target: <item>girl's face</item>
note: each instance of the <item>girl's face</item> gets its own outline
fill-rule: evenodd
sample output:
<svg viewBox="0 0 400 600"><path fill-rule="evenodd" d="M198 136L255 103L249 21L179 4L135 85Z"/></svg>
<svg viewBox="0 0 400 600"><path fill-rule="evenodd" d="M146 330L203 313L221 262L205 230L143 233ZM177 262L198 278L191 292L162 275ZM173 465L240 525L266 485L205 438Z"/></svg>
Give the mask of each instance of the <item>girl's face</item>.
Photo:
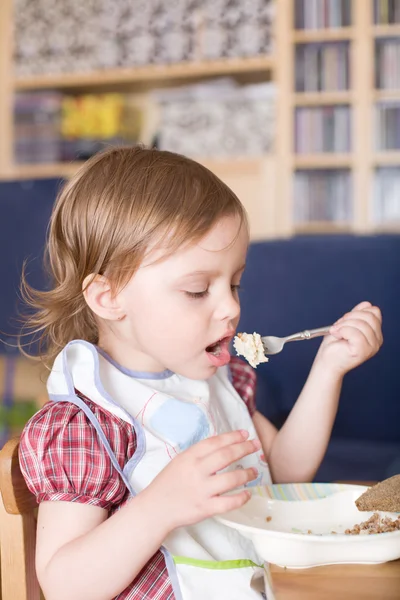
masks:
<svg viewBox="0 0 400 600"><path fill-rule="evenodd" d="M236 330L240 313L238 289L245 264L248 242L247 230L237 216L222 218L198 243L185 248L158 262L153 261L160 257L153 253L116 297L124 318L113 326L114 334L106 338L104 346L113 358L128 368L139 371L158 372L167 369L193 379L205 379L213 375L217 368L229 362L228 346Z"/></svg>

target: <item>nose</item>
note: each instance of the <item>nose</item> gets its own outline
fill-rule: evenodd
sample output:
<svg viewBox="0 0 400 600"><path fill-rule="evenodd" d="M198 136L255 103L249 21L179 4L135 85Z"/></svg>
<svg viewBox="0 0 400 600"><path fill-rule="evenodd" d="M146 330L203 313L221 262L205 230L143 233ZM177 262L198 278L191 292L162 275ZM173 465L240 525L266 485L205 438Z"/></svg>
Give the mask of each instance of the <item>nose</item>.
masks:
<svg viewBox="0 0 400 600"><path fill-rule="evenodd" d="M230 288L227 293L224 293L219 302L218 307L216 311L216 318L221 321L225 320L229 321L233 321L239 317L240 313L240 303L237 294L233 292Z"/></svg>

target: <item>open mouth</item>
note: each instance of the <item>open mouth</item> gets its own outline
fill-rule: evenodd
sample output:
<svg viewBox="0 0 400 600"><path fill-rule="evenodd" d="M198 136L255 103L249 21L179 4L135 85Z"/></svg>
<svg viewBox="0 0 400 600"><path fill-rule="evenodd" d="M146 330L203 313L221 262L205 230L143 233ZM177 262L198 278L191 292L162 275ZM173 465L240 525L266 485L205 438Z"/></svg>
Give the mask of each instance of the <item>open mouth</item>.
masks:
<svg viewBox="0 0 400 600"><path fill-rule="evenodd" d="M221 352L221 341L223 340L220 340L215 343L211 345L210 345L206 348L206 352L207 352L214 355L215 356L219 356Z"/></svg>
<svg viewBox="0 0 400 600"><path fill-rule="evenodd" d="M230 358L229 344L232 339L233 335L227 335L206 347L206 354L209 360L214 367L222 367L230 362Z"/></svg>
<svg viewBox="0 0 400 600"><path fill-rule="evenodd" d="M228 336L218 340L218 341L206 347L206 352L207 352L215 356L220 356L222 349L223 346L229 344L230 338L232 337Z"/></svg>

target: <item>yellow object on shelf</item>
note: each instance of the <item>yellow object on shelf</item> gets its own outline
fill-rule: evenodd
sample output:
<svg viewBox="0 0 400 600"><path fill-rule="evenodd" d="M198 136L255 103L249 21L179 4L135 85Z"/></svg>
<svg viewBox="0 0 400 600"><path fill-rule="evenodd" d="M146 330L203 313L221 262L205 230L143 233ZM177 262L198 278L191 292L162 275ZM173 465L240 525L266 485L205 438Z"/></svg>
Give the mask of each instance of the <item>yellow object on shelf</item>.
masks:
<svg viewBox="0 0 400 600"><path fill-rule="evenodd" d="M89 94L81 96L67 96L63 99L62 104L61 132L64 137L91 138L108 139L119 135L120 131L121 118L124 104L124 97L120 94L106 94L102 95Z"/></svg>

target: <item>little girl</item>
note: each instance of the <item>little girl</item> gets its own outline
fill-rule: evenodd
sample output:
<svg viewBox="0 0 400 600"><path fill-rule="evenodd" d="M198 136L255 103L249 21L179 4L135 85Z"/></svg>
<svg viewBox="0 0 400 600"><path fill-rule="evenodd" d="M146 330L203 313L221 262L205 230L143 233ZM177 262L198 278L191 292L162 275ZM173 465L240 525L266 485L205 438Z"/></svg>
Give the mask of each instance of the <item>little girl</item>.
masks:
<svg viewBox="0 0 400 600"><path fill-rule="evenodd" d="M231 190L206 168L180 155L142 148L117 148L95 156L65 185L54 207L49 230L48 253L52 287L43 293L24 287L35 312L28 325L41 339L41 355L52 368L48 381L49 402L27 423L20 441L20 462L27 484L40 503L37 534L37 575L47 600L169 600L260 600L264 595L262 561L249 540L212 517L247 503L252 485L274 482L311 481L323 457L334 422L343 375L376 353L382 342L380 310L365 301L337 322L320 347L306 385L280 432L254 408L255 375L251 367L228 354L240 315L238 292L249 240L245 210Z"/></svg>

